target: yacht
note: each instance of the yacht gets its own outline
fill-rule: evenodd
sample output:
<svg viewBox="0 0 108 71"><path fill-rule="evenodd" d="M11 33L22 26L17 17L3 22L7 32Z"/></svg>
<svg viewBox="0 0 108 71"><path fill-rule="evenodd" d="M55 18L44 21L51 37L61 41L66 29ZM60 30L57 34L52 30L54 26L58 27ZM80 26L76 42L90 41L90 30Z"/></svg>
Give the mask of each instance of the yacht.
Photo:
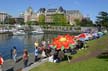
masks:
<svg viewBox="0 0 108 71"><path fill-rule="evenodd" d="M18 31L15 31L14 30L13 35L18 36L27 34L23 31L25 30L16 30Z"/></svg>
<svg viewBox="0 0 108 71"><path fill-rule="evenodd" d="M32 34L42 34L45 33L41 30L34 30L33 29Z"/></svg>

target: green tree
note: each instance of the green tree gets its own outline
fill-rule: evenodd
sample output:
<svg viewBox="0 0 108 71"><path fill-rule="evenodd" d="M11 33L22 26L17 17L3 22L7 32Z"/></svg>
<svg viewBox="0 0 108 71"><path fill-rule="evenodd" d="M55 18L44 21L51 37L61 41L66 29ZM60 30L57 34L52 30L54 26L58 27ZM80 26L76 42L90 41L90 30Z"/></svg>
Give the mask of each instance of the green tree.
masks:
<svg viewBox="0 0 108 71"><path fill-rule="evenodd" d="M89 19L91 18L86 18L81 20L81 24L79 25L84 26L89 26L87 27L91 26L94 26L92 20Z"/></svg>
<svg viewBox="0 0 108 71"><path fill-rule="evenodd" d="M2 24L2 21L0 21L0 24Z"/></svg>
<svg viewBox="0 0 108 71"><path fill-rule="evenodd" d="M36 25L38 23L35 21L27 21L26 24L29 25Z"/></svg>
<svg viewBox="0 0 108 71"><path fill-rule="evenodd" d="M28 25L32 25L32 21L27 21L26 24Z"/></svg>
<svg viewBox="0 0 108 71"><path fill-rule="evenodd" d="M81 20L77 19L75 21L77 26L94 26L92 20L89 19L91 18L85 18Z"/></svg>
<svg viewBox="0 0 108 71"><path fill-rule="evenodd" d="M24 23L24 19L20 19L15 23L18 23L22 25L26 24Z"/></svg>
<svg viewBox="0 0 108 71"><path fill-rule="evenodd" d="M74 22L75 20L76 26L80 26L81 22L79 19L75 19Z"/></svg>
<svg viewBox="0 0 108 71"><path fill-rule="evenodd" d="M28 31L26 31L29 35L31 33L32 29L32 21L28 21L25 23L29 26L25 29Z"/></svg>
<svg viewBox="0 0 108 71"><path fill-rule="evenodd" d="M68 23L65 15L63 14L55 14L52 16L53 22L55 25L68 25Z"/></svg>
<svg viewBox="0 0 108 71"><path fill-rule="evenodd" d="M98 16L95 18L97 18L96 23L98 25L100 25L104 27L108 27L108 13L103 11L99 12Z"/></svg>
<svg viewBox="0 0 108 71"><path fill-rule="evenodd" d="M4 22L4 23L9 24L15 24L16 22L14 18L6 18Z"/></svg>
<svg viewBox="0 0 108 71"><path fill-rule="evenodd" d="M41 14L40 16L39 14L39 24L45 24L45 15Z"/></svg>

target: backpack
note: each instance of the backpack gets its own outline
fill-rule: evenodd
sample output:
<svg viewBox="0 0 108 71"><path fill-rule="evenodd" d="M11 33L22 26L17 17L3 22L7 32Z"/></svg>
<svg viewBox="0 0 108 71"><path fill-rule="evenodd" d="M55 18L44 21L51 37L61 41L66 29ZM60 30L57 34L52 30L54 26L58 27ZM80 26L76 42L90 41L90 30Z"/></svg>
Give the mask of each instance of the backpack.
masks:
<svg viewBox="0 0 108 71"><path fill-rule="evenodd" d="M1 56L0 58L0 64L1 66L4 62L3 58Z"/></svg>

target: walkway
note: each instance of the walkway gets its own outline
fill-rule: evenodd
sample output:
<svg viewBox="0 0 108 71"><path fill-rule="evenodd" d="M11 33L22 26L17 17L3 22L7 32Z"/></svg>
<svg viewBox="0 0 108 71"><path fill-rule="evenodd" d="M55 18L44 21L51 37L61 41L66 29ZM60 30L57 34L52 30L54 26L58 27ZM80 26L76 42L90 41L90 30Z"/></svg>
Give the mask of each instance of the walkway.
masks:
<svg viewBox="0 0 108 71"><path fill-rule="evenodd" d="M24 68L23 61L21 57L20 56L15 64L11 59L5 61L3 67L3 71L28 71L33 68L37 66L46 62L47 60L47 58L43 59L40 61L34 63L34 55L33 54L29 54L29 56L28 67Z"/></svg>
<svg viewBox="0 0 108 71"><path fill-rule="evenodd" d="M42 60L35 63L30 66L23 69L22 71L28 71L35 67L39 66L39 65L44 63L48 61L48 59L46 58Z"/></svg>

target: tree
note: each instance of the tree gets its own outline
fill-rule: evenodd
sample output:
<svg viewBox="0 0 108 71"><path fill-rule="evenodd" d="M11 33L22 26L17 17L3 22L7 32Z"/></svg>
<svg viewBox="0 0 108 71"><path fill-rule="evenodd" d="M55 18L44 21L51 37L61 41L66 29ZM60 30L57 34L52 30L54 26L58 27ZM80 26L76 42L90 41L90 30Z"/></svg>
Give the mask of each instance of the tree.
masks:
<svg viewBox="0 0 108 71"><path fill-rule="evenodd" d="M26 24L24 22L24 19L19 19L15 22L22 25Z"/></svg>
<svg viewBox="0 0 108 71"><path fill-rule="evenodd" d="M92 20L89 19L91 18L85 18L81 20L81 26L89 26L87 27L91 26L94 26Z"/></svg>
<svg viewBox="0 0 108 71"><path fill-rule="evenodd" d="M39 24L45 24L45 15L41 14L40 16L39 14Z"/></svg>
<svg viewBox="0 0 108 71"><path fill-rule="evenodd" d="M75 20L77 26L89 26L87 27L91 26L94 26L92 20L89 19L91 18L83 18L82 20L76 19Z"/></svg>
<svg viewBox="0 0 108 71"><path fill-rule="evenodd" d="M15 24L16 23L14 18L6 18L4 23L9 24Z"/></svg>
<svg viewBox="0 0 108 71"><path fill-rule="evenodd" d="M27 21L26 24L28 25L32 25L32 21Z"/></svg>
<svg viewBox="0 0 108 71"><path fill-rule="evenodd" d="M0 24L2 24L2 21L0 21Z"/></svg>
<svg viewBox="0 0 108 71"><path fill-rule="evenodd" d="M55 14L52 16L53 22L55 25L68 25L68 23L65 15L63 14Z"/></svg>
<svg viewBox="0 0 108 71"><path fill-rule="evenodd" d="M33 29L32 28L32 21L28 21L25 23L29 26L26 27L26 31L24 32L27 32L29 35Z"/></svg>
<svg viewBox="0 0 108 71"><path fill-rule="evenodd" d="M75 20L76 26L80 26L81 22L79 19L75 19L74 22Z"/></svg>
<svg viewBox="0 0 108 71"><path fill-rule="evenodd" d="M96 19L97 17L96 24L104 27L108 27L108 13L103 11L102 11L100 13L99 11L98 17L97 15Z"/></svg>
<svg viewBox="0 0 108 71"><path fill-rule="evenodd" d="M27 21L26 24L29 25L36 25L38 23L35 21Z"/></svg>

